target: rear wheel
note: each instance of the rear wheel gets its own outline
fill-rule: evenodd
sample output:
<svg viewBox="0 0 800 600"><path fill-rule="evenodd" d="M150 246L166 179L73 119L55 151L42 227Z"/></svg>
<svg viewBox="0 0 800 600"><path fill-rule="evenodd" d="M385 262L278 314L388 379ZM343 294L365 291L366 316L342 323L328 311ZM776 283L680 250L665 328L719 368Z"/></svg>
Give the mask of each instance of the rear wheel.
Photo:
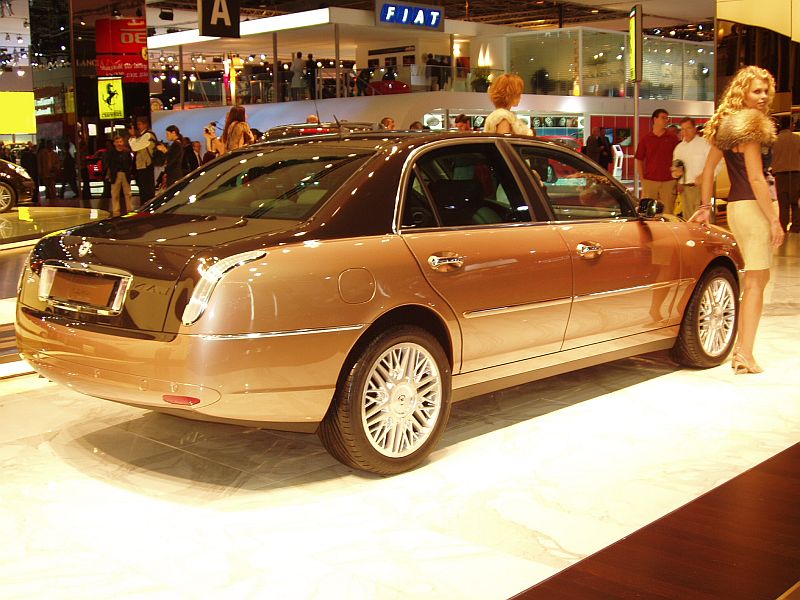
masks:
<svg viewBox="0 0 800 600"><path fill-rule="evenodd" d="M678 339L672 351L673 359L680 364L692 367L709 368L722 363L729 353L735 341L739 303L739 289L737 281L731 272L723 267L713 267L702 276L691 297L682 322Z"/></svg>
<svg viewBox="0 0 800 600"><path fill-rule="evenodd" d="M9 211L15 204L16 195L13 189L7 183L0 182L0 213Z"/></svg>
<svg viewBox="0 0 800 600"><path fill-rule="evenodd" d="M324 445L335 458L352 467L382 475L391 475L412 469L422 462L435 446L444 429L449 415L451 375L448 361L438 341L427 332L417 327L399 326L387 330L363 347L349 367L349 371L338 389L333 403L319 429L319 435Z"/></svg>

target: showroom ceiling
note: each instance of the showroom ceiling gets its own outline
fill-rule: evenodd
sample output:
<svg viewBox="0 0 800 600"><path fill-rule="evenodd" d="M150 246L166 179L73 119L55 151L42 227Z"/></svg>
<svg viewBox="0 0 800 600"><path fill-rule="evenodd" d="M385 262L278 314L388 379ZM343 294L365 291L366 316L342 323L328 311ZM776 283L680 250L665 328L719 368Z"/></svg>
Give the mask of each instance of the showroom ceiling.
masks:
<svg viewBox="0 0 800 600"><path fill-rule="evenodd" d="M607 21L621 21L625 19L634 0L627 2L611 2L600 0L577 0L570 2L559 2L550 0L442 0L438 2L429 0L427 4L440 4L444 6L447 18L526 28L542 28L562 25L593 24L601 25ZM715 13L715 0L640 0L646 17L645 26L650 27L674 25L685 23L712 21ZM374 10L375 0L239 0L243 17L257 18L328 7L338 7L365 10ZM161 7L196 11L197 0L148 0L147 5L152 8Z"/></svg>

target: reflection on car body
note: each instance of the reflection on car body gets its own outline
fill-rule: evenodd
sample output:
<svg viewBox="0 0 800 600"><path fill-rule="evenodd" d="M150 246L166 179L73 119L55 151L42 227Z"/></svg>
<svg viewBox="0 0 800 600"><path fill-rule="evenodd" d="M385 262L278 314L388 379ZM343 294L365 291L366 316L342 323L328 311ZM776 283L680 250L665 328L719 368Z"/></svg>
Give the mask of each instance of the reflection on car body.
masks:
<svg viewBox="0 0 800 600"><path fill-rule="evenodd" d="M640 213L625 188L580 154L533 138L467 133L424 134L381 131L288 139L254 145L229 153L172 186L136 213L47 236L34 247L23 275L17 310L17 334L20 352L42 374L87 394L186 417L317 433L330 452L345 464L384 475L418 466L434 447L446 423L452 401L638 353L669 348L681 364L705 368L723 362L734 340L741 258L734 239L724 230L656 216L652 202Z"/></svg>

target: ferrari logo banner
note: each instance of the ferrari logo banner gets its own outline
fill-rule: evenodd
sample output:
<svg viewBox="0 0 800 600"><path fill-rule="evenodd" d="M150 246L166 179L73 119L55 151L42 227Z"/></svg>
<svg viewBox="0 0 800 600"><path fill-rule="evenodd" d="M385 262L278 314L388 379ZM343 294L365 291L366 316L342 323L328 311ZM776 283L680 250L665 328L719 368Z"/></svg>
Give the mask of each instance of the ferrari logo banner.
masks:
<svg viewBox="0 0 800 600"><path fill-rule="evenodd" d="M122 77L102 77L98 79L98 93L99 115L100 119L124 119L123 90Z"/></svg>

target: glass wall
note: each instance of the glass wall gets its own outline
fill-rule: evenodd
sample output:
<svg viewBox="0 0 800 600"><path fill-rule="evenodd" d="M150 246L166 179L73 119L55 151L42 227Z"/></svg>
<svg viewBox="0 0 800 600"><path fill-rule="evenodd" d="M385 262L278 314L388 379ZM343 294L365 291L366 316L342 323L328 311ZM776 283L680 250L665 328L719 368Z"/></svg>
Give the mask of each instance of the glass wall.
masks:
<svg viewBox="0 0 800 600"><path fill-rule="evenodd" d="M626 81L629 62L628 33L581 28L518 34L509 37L510 71L518 73L526 83L525 93L542 94L622 97L632 95L632 85ZM645 37L643 45L643 80L640 87L641 97L647 99L713 100L714 64L713 44L692 42L658 37Z"/></svg>
<svg viewBox="0 0 800 600"><path fill-rule="evenodd" d="M628 63L625 51L627 43L627 35L619 32L604 32L592 30L585 30L582 35L583 41L583 84L582 95L591 96L625 96L625 86L626 68Z"/></svg>
<svg viewBox="0 0 800 600"><path fill-rule="evenodd" d="M576 28L510 35L508 53L511 71L519 74L525 82L525 93L561 95L575 95L579 87L578 70L580 51L580 30Z"/></svg>

